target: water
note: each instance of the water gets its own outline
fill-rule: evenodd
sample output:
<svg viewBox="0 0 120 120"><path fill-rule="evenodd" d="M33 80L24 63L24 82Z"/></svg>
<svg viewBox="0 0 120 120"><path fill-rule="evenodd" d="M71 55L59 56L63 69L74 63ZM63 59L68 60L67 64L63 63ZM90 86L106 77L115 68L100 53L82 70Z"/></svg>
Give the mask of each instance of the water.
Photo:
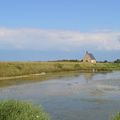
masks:
<svg viewBox="0 0 120 120"><path fill-rule="evenodd" d="M79 73L72 75L74 76L62 77L58 77L60 78L50 80L26 84L15 85L7 87L0 88L0 99L14 99L27 100L31 101L35 104L40 105L42 105L45 110L49 113L52 119L53 120L110 120L111 118L115 113L120 111L120 71L115 71L117 72L105 73Z"/></svg>

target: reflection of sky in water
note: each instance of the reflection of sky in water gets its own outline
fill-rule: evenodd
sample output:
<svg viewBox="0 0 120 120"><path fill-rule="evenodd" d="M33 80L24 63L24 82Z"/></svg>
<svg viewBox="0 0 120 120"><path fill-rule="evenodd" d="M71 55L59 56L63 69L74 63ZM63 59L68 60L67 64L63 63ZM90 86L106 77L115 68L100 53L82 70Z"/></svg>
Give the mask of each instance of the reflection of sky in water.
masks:
<svg viewBox="0 0 120 120"><path fill-rule="evenodd" d="M39 82L35 83L27 84L17 86L13 86L0 89L0 98L3 99L12 98L29 100L32 101L37 104L42 104L46 111L50 113L50 114L53 118L53 120L99 120L108 120L112 114L113 114L118 111L120 111L120 72L114 72L112 73L96 73L98 74L92 73L82 73L78 75L71 77L60 77L62 78L52 80Z"/></svg>

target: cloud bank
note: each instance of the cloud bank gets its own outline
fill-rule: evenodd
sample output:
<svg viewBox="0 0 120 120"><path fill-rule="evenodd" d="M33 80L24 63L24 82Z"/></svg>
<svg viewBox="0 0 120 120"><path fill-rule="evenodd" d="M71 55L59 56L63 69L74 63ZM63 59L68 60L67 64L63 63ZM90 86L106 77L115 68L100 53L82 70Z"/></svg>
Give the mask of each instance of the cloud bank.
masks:
<svg viewBox="0 0 120 120"><path fill-rule="evenodd" d="M11 49L34 50L59 50L68 51L77 50L75 49L83 48L87 49L88 48L92 48L96 50L105 50L107 51L120 50L120 32L104 32L106 31L100 32L84 33L77 31L58 30L49 30L39 29L21 28L16 29L4 28L0 28L0 49Z"/></svg>

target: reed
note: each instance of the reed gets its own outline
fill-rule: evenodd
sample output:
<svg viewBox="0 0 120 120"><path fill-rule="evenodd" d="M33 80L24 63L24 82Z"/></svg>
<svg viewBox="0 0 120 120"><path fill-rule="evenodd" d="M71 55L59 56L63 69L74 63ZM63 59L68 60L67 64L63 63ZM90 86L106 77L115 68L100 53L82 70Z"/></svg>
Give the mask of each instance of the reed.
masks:
<svg viewBox="0 0 120 120"><path fill-rule="evenodd" d="M4 77L17 76L28 75L33 74L50 73L58 72L69 71L76 71L91 72L108 71L116 70L120 70L120 63L100 63L94 64L78 62L0 62L0 77Z"/></svg>

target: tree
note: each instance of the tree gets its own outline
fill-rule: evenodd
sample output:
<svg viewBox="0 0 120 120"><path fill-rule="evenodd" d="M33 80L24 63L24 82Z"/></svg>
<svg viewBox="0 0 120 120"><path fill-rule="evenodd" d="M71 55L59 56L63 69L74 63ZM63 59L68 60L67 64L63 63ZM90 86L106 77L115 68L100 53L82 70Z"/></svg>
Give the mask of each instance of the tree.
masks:
<svg viewBox="0 0 120 120"><path fill-rule="evenodd" d="M120 59L118 59L113 62L115 63L120 63Z"/></svg>

